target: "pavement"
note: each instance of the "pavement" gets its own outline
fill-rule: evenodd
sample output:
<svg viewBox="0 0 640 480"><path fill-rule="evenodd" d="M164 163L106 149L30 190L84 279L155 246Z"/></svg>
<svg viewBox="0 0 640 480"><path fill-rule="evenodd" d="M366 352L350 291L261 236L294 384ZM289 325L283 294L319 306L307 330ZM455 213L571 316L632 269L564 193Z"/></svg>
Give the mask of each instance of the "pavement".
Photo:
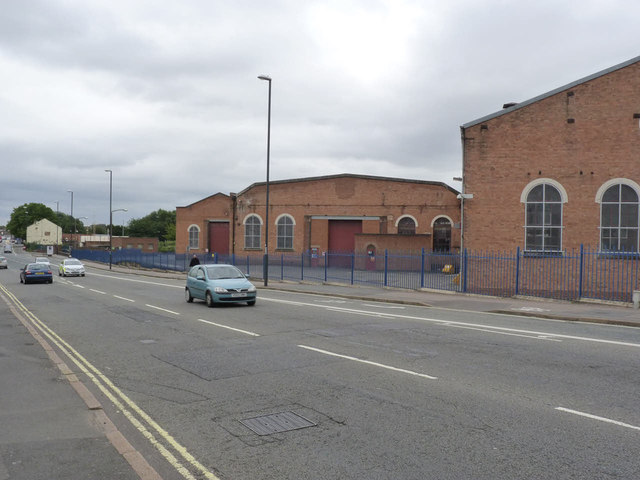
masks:
<svg viewBox="0 0 640 480"><path fill-rule="evenodd" d="M161 478L132 448L103 413L100 405L47 342L6 298L6 293L0 292L5 301L0 304L0 426L0 480L77 479L133 479L156 480ZM285 282L270 280L267 287L262 285L262 278L253 282L262 290L300 292L368 301L380 301L429 307L481 312L488 312L586 322L640 327L640 311L630 305L598 302L572 302L526 298L502 298L455 293L345 285L329 283ZM185 279L185 273L134 269L112 265L112 271L119 274L178 279ZM90 267L108 270L110 266L92 262L84 262Z"/></svg>

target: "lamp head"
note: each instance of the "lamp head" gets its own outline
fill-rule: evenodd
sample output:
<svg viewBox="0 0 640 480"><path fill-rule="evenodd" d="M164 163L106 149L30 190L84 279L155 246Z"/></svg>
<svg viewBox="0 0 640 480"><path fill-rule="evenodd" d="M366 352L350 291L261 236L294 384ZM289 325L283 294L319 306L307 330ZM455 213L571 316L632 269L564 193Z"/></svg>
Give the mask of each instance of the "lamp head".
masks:
<svg viewBox="0 0 640 480"><path fill-rule="evenodd" d="M271 82L271 77L267 75L259 75L258 78L259 79Z"/></svg>

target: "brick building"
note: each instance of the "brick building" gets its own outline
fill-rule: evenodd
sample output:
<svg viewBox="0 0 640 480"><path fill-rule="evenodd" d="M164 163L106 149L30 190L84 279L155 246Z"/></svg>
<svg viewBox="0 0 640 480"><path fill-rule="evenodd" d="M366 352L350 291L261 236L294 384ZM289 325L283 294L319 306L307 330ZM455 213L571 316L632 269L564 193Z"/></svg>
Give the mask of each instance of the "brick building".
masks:
<svg viewBox="0 0 640 480"><path fill-rule="evenodd" d="M276 181L270 182L269 197L269 253L299 253L310 251L381 251L385 249L418 251L422 249L451 251L459 248L459 234L454 225L459 224L460 208L456 190L443 183L426 181L347 174ZM258 182L238 193L224 194L218 193L187 206L176 208L176 252L235 254L258 254L264 252L266 182Z"/></svg>
<svg viewBox="0 0 640 480"><path fill-rule="evenodd" d="M506 104L502 110L465 124L461 128L463 147L463 192L474 196L464 200L463 244L471 250L512 251L517 247L526 252L557 254L585 245L605 251L638 251L640 180L640 56L518 104Z"/></svg>

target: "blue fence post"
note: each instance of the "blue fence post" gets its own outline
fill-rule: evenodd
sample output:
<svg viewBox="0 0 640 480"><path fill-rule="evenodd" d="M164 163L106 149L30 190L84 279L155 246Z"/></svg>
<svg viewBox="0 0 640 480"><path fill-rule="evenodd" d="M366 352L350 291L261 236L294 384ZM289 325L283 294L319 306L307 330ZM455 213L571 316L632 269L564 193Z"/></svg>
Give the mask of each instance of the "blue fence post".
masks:
<svg viewBox="0 0 640 480"><path fill-rule="evenodd" d="M304 253L302 253L301 256L301 281L305 280L304 279Z"/></svg>
<svg viewBox="0 0 640 480"><path fill-rule="evenodd" d="M515 288L515 295L517 296L519 293L519 287L520 267L520 248L518 245L516 255L517 255L516 262L516 269Z"/></svg>
<svg viewBox="0 0 640 480"><path fill-rule="evenodd" d="M583 277L584 255L584 251L583 244L581 244L580 247L579 273L578 295L578 299L582 298L583 282Z"/></svg>
<svg viewBox="0 0 640 480"><path fill-rule="evenodd" d="M463 261L464 265L463 286L463 292L466 293L467 291L467 283L468 263L468 257L467 250L465 247Z"/></svg>
<svg viewBox="0 0 640 480"><path fill-rule="evenodd" d="M284 280L284 254L281 254L281 281Z"/></svg>
<svg viewBox="0 0 640 480"><path fill-rule="evenodd" d="M247 269L247 276L251 275L250 274L250 266L249 255L247 255L247 263L246 261Z"/></svg>
<svg viewBox="0 0 640 480"><path fill-rule="evenodd" d="M355 284L354 283L354 275L355 257L355 252L352 252L351 257L351 285Z"/></svg>
<svg viewBox="0 0 640 480"><path fill-rule="evenodd" d="M425 258L425 251L424 246L421 250L421 270L420 287L424 289L425 268L424 270Z"/></svg>
<svg viewBox="0 0 640 480"><path fill-rule="evenodd" d="M384 272L384 286L386 287L388 283L388 251L389 250L385 249L385 253Z"/></svg>
<svg viewBox="0 0 640 480"><path fill-rule="evenodd" d="M327 250L324 255L324 281L327 282L327 271L328 263L329 253Z"/></svg>

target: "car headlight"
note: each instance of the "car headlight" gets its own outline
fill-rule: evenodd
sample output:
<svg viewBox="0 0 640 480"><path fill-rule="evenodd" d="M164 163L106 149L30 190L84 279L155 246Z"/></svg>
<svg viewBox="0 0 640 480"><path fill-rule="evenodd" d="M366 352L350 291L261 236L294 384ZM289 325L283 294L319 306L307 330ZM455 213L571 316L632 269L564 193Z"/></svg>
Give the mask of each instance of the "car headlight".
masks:
<svg viewBox="0 0 640 480"><path fill-rule="evenodd" d="M225 288L217 286L217 287L214 288L214 292L217 293L228 293L228 292Z"/></svg>
<svg viewBox="0 0 640 480"><path fill-rule="evenodd" d="M248 293L249 292L251 293L256 292L256 287L254 285L250 285L252 286L248 289Z"/></svg>

